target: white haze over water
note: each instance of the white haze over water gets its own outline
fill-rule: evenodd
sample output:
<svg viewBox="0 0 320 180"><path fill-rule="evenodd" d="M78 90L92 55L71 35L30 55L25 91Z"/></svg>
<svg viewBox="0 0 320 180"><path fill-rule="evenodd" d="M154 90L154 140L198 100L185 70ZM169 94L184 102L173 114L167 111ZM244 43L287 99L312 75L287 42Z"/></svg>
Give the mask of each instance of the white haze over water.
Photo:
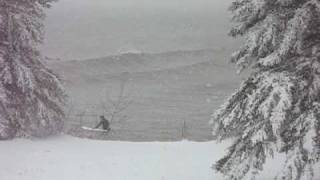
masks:
<svg viewBox="0 0 320 180"><path fill-rule="evenodd" d="M230 15L227 9L232 0L61 0L48 11L48 15L46 21L46 36L45 43L43 48L47 56L54 58L60 58L65 60L76 59L83 59L127 52L160 52L182 50L221 48L229 50L237 46L234 40L227 35L230 25Z"/></svg>

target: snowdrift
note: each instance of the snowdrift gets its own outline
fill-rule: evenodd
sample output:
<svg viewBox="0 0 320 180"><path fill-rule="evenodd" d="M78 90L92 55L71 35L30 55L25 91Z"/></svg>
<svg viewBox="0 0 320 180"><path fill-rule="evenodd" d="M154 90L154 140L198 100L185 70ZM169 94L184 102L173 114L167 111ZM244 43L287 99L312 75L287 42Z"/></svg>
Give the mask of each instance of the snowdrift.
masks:
<svg viewBox="0 0 320 180"><path fill-rule="evenodd" d="M68 136L61 136L43 140L33 140L17 139L12 141L0 142L0 179L3 180L104 180L108 179L111 180L219 180L223 178L211 169L212 164L223 155L227 148L228 144L219 144L215 142L191 142L187 141L177 142L145 142L141 143L110 141L100 141L76 138ZM265 170L260 179L269 179L281 166L282 157L276 157L276 160L267 163Z"/></svg>

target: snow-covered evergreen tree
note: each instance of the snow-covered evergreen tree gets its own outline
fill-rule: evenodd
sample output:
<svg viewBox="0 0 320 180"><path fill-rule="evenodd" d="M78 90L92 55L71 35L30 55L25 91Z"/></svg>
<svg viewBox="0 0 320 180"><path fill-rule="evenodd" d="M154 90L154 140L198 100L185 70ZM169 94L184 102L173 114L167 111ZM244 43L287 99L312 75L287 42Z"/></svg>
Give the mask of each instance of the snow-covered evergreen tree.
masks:
<svg viewBox="0 0 320 180"><path fill-rule="evenodd" d="M258 173L263 170L263 166L267 159L272 157L275 152L284 153L287 157L283 168L275 178L283 180L304 180L319 179L320 177L313 177L313 168L315 163L319 161L320 153L320 0L235 0L230 8L233 14L233 19L237 25L231 30L230 35L236 37L241 36L245 37L245 43L241 49L232 55L232 62L236 63L240 71L247 68L252 68L252 74L241 86L212 117L212 123L214 134L220 141L231 137L234 141L225 157L219 160L214 166L216 170L224 174L228 180L256 179Z"/></svg>
<svg viewBox="0 0 320 180"><path fill-rule="evenodd" d="M65 96L58 77L41 63L42 58L38 48L43 39L43 32L44 8L48 8L54 0L0 0L0 139L6 139L18 136L46 136L58 132L62 129L64 114L62 108Z"/></svg>

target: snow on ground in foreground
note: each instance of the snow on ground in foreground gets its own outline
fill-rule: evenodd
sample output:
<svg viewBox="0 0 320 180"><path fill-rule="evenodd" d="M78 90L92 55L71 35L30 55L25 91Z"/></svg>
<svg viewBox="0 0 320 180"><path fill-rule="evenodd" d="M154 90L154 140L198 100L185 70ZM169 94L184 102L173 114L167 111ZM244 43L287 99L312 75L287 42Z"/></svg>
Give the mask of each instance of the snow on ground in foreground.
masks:
<svg viewBox="0 0 320 180"><path fill-rule="evenodd" d="M138 143L128 142L98 141L85 139L81 139L68 136L61 136L44 140L31 140L19 139L11 141L0 142L0 180L108 180L208 180L218 180L222 178L210 168L213 163L225 154L227 145L219 144L212 142L152 142ZM271 173L279 169L279 163L271 163L274 165L266 167L266 172L261 179L270 179Z"/></svg>

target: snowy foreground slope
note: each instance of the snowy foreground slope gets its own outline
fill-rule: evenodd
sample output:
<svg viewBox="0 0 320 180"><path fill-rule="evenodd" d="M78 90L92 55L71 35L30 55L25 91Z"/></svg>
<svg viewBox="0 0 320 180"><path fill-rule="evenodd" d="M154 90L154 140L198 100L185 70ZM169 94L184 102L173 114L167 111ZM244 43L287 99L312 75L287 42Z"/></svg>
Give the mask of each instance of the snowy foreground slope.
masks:
<svg viewBox="0 0 320 180"><path fill-rule="evenodd" d="M3 180L208 180L217 180L222 179L220 175L215 173L209 166L225 153L227 145L218 144L215 142L190 142L186 141L180 142L147 142L143 143L100 141L81 139L68 136L61 136L43 140L31 140L19 139L11 141L0 142L0 179ZM279 159L273 162L269 162L266 168L266 172L262 175L261 179L269 179L281 165Z"/></svg>

